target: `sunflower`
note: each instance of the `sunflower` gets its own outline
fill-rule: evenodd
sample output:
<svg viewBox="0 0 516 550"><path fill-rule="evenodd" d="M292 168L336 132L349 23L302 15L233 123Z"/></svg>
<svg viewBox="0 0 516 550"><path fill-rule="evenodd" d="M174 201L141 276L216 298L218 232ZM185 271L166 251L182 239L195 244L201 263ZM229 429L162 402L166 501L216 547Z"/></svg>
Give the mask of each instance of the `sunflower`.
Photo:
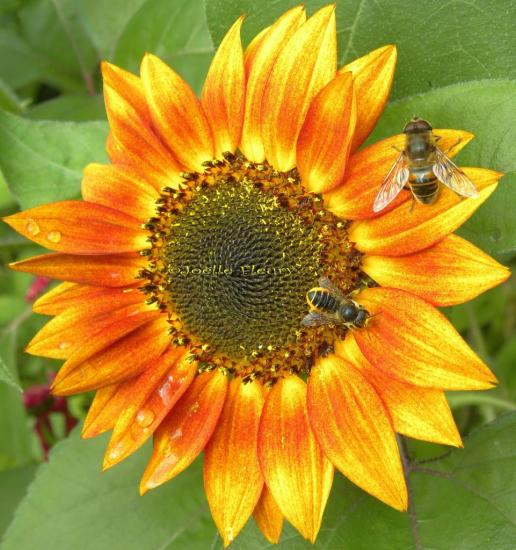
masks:
<svg viewBox="0 0 516 550"><path fill-rule="evenodd" d="M210 510L226 546L253 515L268 541L278 542L284 517L307 539L315 541L336 468L366 491L398 510L407 509L407 490L395 433L449 445L462 445L443 391L490 389L496 379L436 307L462 303L507 279L508 271L470 243L452 233L493 193L502 174L481 168L464 168L479 190L478 199L460 200L445 188L435 205L410 208L405 191L381 214L372 213L373 198L404 142L401 134L360 149L381 114L391 86L396 60L395 46L384 46L337 70L335 9L329 5L307 19L303 7L294 7L256 37L244 52L240 41L241 17L228 31L211 64L200 100L174 71L152 54L144 56L139 77L107 63L102 64L106 110L110 126L107 148L111 164L86 166L82 187L83 201L66 201L39 206L6 218L6 222L25 236L55 252L12 264L13 269L64 281L34 303L34 311L54 316L27 346L28 353L66 360L52 387L57 396L97 390L82 431L85 439L112 429L103 467L115 466L153 436L154 450L140 484L143 493L178 475L204 450L204 483ZM365 327L354 330L332 325L306 327L301 323L308 309L304 295L323 275L371 314ZM465 131L436 130L442 148L455 155L473 136Z"/></svg>

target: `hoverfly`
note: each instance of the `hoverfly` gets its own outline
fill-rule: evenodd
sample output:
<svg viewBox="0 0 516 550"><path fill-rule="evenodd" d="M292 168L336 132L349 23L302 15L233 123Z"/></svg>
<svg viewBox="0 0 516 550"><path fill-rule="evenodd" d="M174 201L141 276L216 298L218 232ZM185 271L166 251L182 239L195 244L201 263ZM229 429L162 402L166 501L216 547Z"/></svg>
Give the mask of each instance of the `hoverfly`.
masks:
<svg viewBox="0 0 516 550"><path fill-rule="evenodd" d="M373 206L373 212L379 212L392 202L405 186L412 192L414 200L422 204L433 204L439 195L439 183L444 184L456 193L464 197L477 197L477 191L474 185L462 170L454 163L447 156L436 144L439 138L433 135L431 123L415 116L411 121L406 124L403 131L405 135L405 147L388 173L375 199Z"/></svg>
<svg viewBox="0 0 516 550"><path fill-rule="evenodd" d="M359 328L363 327L370 316L367 310L349 297L345 296L342 292L333 285L327 277L321 277L318 282L319 286L310 289L306 295L307 302L311 310L302 320L302 324L309 327L332 324L339 325L343 325L349 328Z"/></svg>

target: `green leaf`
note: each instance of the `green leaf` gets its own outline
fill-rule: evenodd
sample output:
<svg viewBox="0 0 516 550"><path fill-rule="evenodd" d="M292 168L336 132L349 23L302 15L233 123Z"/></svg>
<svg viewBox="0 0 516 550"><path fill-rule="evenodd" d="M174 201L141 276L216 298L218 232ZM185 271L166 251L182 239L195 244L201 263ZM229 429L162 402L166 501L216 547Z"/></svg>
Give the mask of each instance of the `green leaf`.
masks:
<svg viewBox="0 0 516 550"><path fill-rule="evenodd" d="M13 113L19 114L23 111L24 105L23 103L3 80L0 77L0 108Z"/></svg>
<svg viewBox="0 0 516 550"><path fill-rule="evenodd" d="M94 90L93 73L99 57L88 38L80 20L77 16L77 8L75 0L32 0L23 3L19 9L4 21L0 33L0 76L15 89L30 83L40 81L69 91Z"/></svg>
<svg viewBox="0 0 516 550"><path fill-rule="evenodd" d="M81 540L81 549L140 550L150 548L208 548L214 538L214 531L203 494L201 464L196 463L175 480L141 497L138 493L138 482L149 454L149 446L107 473L101 473L102 455L107 443L106 437L83 441L76 430L72 436L52 449L49 462L40 468L5 537L3 550L30 548L36 532L39 548L71 549ZM190 543L182 546L178 541L185 539Z"/></svg>
<svg viewBox="0 0 516 550"><path fill-rule="evenodd" d="M184 0L147 0L133 16L125 28L116 46L113 59L114 63L134 72L138 72L142 57L146 51L156 54L177 71L193 87L196 92L200 91L210 61L213 54L213 48L206 21L203 2Z"/></svg>
<svg viewBox="0 0 516 550"><path fill-rule="evenodd" d="M0 111L0 167L12 193L24 209L43 203L78 197L83 167L90 162L105 162L106 158L104 149L108 126L102 122L84 122L80 123L68 122L30 121Z"/></svg>
<svg viewBox="0 0 516 550"><path fill-rule="evenodd" d="M0 485L2 493L2 497L0 500L0 538L12 520L16 508L25 495L28 486L32 480L36 472L37 467L34 465L8 470L0 473Z"/></svg>
<svg viewBox="0 0 516 550"><path fill-rule="evenodd" d="M512 0L493 0L487 4L481 0L465 2L458 0L435 0L431 2L405 2L401 0L336 0L339 61L343 64L386 44L394 44L398 47L399 61L392 95L394 99L465 81L492 78L516 78L516 65L513 61L516 48L516 34L513 29L513 19L510 15L514 9ZM299 2L295 0L282 1L264 0L257 2L253 0L206 0L209 26L214 43L218 45L226 32L238 16L245 14L244 36L247 42L262 29L269 25L282 13ZM304 2L309 14L329 3L324 0L308 0Z"/></svg>
<svg viewBox="0 0 516 550"><path fill-rule="evenodd" d="M465 443L465 449L458 449L430 462L409 464L409 481L413 501L408 514L397 512L369 496L338 475L327 508L317 543L312 547L287 524L278 548L292 550L306 548L325 549L342 548L388 550L407 548L438 548L442 550L484 550L488 548L510 548L516 536L516 482L513 465L516 454L516 412L501 418L470 436ZM145 548L181 549L223 548L211 522L203 494L201 464L197 462L176 479L142 497L137 494L138 481L148 456L148 447L107 473L100 473L101 457L107 442L106 436L93 441L81 441L77 431L70 439L59 444L52 451L49 464L41 467L5 537L3 550L13 550L29 547L36 531L41 548L69 549L79 539L84 550L103 548L131 550ZM237 550L263 550L270 547L251 522L231 546Z"/></svg>
<svg viewBox="0 0 516 550"><path fill-rule="evenodd" d="M79 122L95 120L105 120L106 116L102 96L72 95L58 97L38 104L28 110L26 114L28 118L39 120L51 120L72 121Z"/></svg>
<svg viewBox="0 0 516 550"><path fill-rule="evenodd" d="M0 383L4 383L20 392L23 390L15 379L7 366L2 358L0 356ZM0 299L0 305L2 302Z"/></svg>
<svg viewBox="0 0 516 550"><path fill-rule="evenodd" d="M103 59L111 59L117 42L120 36L128 22L134 14L142 5L147 0L111 0L108 2L99 2L96 0L77 0L77 6L85 27L92 41Z"/></svg>

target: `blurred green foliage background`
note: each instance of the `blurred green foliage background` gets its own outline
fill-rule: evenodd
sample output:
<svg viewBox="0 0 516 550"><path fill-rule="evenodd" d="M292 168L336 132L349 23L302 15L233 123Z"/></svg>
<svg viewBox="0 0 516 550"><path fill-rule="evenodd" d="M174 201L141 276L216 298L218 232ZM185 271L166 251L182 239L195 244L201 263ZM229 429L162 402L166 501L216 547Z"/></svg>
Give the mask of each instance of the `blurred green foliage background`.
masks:
<svg viewBox="0 0 516 550"><path fill-rule="evenodd" d="M242 12L247 14L243 35L245 42L295 3L289 0L117 0L0 0L0 215L54 200L78 197L82 168L89 162L105 162L104 144L107 133L98 63L104 58L136 73L144 51L155 53L176 69L199 92L213 52L228 27ZM99 473L105 438L81 443L77 433L67 435L72 424L84 418L90 395L55 401L45 390L60 362L25 355L23 348L46 319L31 313L30 294L35 292L33 277L9 271L5 264L42 252L2 224L0 230L0 531L6 549L70 548L80 539L80 548L220 548L202 491L200 464L145 498L137 496L137 481L149 449L145 449L105 476ZM415 113L432 121L435 127L468 129L478 136L458 157L458 164L493 168L506 173L496 193L458 232L507 265L514 266L516 254L516 63L516 34L513 29L516 7L512 0L407 2L399 0L337 0L340 64L385 44L396 43L400 55L391 100L370 142L400 131L405 121ZM499 377L499 387L487 392L455 392L448 395L462 435L471 434L464 451L450 452L436 445L408 441L414 511L410 517L390 510L339 477L332 493L317 548L380 548L509 549L516 539L516 484L514 462L516 454L516 386L516 288L511 280L471 302L445 311L457 329ZM251 524L232 546L249 549L269 547ZM287 548L305 548L305 543L287 526L280 546ZM327 2L310 0L305 2L309 14ZM43 465L47 449L59 442L47 463Z"/></svg>

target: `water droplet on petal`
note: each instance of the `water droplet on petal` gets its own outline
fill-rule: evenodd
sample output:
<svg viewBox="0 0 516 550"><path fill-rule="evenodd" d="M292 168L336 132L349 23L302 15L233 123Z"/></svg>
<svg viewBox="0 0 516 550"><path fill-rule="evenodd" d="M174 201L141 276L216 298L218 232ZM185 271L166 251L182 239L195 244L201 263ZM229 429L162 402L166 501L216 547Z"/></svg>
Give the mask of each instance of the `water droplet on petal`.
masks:
<svg viewBox="0 0 516 550"><path fill-rule="evenodd" d="M197 402L195 402L190 408L188 412L189 416L192 416L197 413L200 407L199 403Z"/></svg>
<svg viewBox="0 0 516 550"><path fill-rule="evenodd" d="M64 350L70 348L71 344L70 343L65 341L61 341L58 345L58 346L60 350Z"/></svg>
<svg viewBox="0 0 516 550"><path fill-rule="evenodd" d="M170 439L174 440L179 438L182 437L183 433L181 428L178 428L171 434Z"/></svg>
<svg viewBox="0 0 516 550"><path fill-rule="evenodd" d="M234 531L232 527L231 527L226 530L227 535L227 539L229 543L233 542L234 538Z"/></svg>
<svg viewBox="0 0 516 550"><path fill-rule="evenodd" d="M174 376L171 374L169 374L167 378L168 378L168 381L172 383L173 381L174 383Z"/></svg>
<svg viewBox="0 0 516 550"><path fill-rule="evenodd" d="M31 235L34 236L40 233L40 228L36 221L32 219L28 219L25 226L26 231Z"/></svg>
<svg viewBox="0 0 516 550"><path fill-rule="evenodd" d="M109 455L109 459L113 461L118 459L122 454L124 449L124 444L121 442L119 442L110 450Z"/></svg>
<svg viewBox="0 0 516 550"><path fill-rule="evenodd" d="M154 412L149 409L143 409L139 410L136 416L136 422L143 428L145 428L149 426L154 421L155 417L155 416Z"/></svg>
<svg viewBox="0 0 516 550"><path fill-rule="evenodd" d="M160 398L165 406L169 405L171 400L171 386L170 382L165 382L158 390L158 394Z"/></svg>
<svg viewBox="0 0 516 550"><path fill-rule="evenodd" d="M47 240L53 243L57 243L60 242L62 236L61 232L57 231L49 231L46 237L48 239Z"/></svg>

